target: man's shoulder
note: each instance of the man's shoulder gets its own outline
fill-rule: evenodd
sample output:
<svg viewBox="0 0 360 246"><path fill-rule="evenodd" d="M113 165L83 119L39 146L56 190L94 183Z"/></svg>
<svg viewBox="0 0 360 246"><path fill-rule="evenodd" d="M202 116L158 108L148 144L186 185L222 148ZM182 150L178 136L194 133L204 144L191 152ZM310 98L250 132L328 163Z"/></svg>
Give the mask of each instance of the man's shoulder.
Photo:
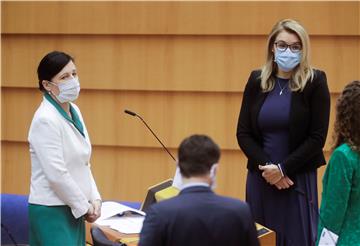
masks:
<svg viewBox="0 0 360 246"><path fill-rule="evenodd" d="M152 206L153 208L158 210L158 209L162 210L163 209L167 209L179 206L183 206L181 205L184 204L184 201L189 199L188 196L178 195L177 196L170 198L154 204Z"/></svg>
<svg viewBox="0 0 360 246"><path fill-rule="evenodd" d="M248 210L248 206L247 203L238 199L225 196L217 195L216 196L219 201L220 202L228 207L233 208L245 210Z"/></svg>
<svg viewBox="0 0 360 246"><path fill-rule="evenodd" d="M178 196L171 198L156 203L151 205L147 212L148 215L150 213L164 218L171 216L174 212L175 211L180 211L182 208L184 203L185 203L182 197Z"/></svg>
<svg viewBox="0 0 360 246"><path fill-rule="evenodd" d="M153 206L154 209L160 211L166 211L177 210L183 208L192 206L197 207L198 203L203 202L201 201L196 202L196 200L192 199L192 195L196 196L196 193L191 195L179 195L175 197L171 198L155 204ZM238 199L220 195L213 193L208 193L202 195L207 196L209 200L213 201L214 206L225 209L243 211L248 211L248 207L247 203Z"/></svg>

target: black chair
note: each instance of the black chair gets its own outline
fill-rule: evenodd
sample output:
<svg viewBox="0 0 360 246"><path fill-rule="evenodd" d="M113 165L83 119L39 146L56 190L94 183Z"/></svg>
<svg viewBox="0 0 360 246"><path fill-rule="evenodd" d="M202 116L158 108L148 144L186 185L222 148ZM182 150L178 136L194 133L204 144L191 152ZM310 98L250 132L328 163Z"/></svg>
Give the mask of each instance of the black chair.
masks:
<svg viewBox="0 0 360 246"><path fill-rule="evenodd" d="M0 194L1 208L1 240L0 245L29 245L29 233L28 204L28 195L6 194Z"/></svg>
<svg viewBox="0 0 360 246"><path fill-rule="evenodd" d="M104 233L100 228L96 226L92 226L91 229L91 235L93 242L93 246L126 246L126 244L119 242L114 242L108 239Z"/></svg>

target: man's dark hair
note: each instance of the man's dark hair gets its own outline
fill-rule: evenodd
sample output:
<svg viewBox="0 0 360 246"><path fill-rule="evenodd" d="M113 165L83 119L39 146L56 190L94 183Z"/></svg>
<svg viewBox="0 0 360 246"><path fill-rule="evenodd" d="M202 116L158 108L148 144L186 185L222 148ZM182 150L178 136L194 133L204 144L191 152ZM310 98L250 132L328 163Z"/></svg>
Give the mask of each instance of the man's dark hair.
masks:
<svg viewBox="0 0 360 246"><path fill-rule="evenodd" d="M197 176L207 174L210 170L212 165L218 162L220 157L220 150L218 145L209 137L205 135L193 135L183 140L179 147L178 154L180 171L183 176L188 178L193 176Z"/></svg>
<svg viewBox="0 0 360 246"><path fill-rule="evenodd" d="M39 89L44 92L46 91L42 83L43 80L51 81L51 79L61 71L70 61L74 62L74 58L73 58L69 55L63 52L57 51L52 51L43 57L39 64L37 71L39 83Z"/></svg>

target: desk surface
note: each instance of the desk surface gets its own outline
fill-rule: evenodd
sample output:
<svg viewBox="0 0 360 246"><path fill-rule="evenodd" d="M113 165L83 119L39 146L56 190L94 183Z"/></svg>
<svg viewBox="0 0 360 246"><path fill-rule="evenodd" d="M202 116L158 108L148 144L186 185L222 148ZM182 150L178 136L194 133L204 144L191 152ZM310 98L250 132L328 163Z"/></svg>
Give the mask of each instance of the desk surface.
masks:
<svg viewBox="0 0 360 246"><path fill-rule="evenodd" d="M120 240L125 243L129 246L137 246L139 235L140 234L125 234L114 230L106 226L98 226L100 225L86 223L86 241L92 244L92 241L90 233L90 229L92 225L97 226L102 229L108 238L113 241L118 241ZM258 236L260 243L261 246L275 246L276 242L275 233L271 230L261 225L257 224L256 225L258 232L263 232L262 234Z"/></svg>

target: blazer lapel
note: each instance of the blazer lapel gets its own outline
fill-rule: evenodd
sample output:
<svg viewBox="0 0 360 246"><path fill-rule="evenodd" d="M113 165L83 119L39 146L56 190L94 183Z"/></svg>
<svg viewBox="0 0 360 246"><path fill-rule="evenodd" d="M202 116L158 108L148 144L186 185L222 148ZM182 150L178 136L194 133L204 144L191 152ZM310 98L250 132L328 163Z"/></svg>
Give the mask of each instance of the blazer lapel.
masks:
<svg viewBox="0 0 360 246"><path fill-rule="evenodd" d="M254 127L256 128L254 132L257 133L258 137L261 137L261 132L258 125L258 119L261 108L268 94L268 92L264 93L260 91L258 97L258 99L253 101L255 102L253 106L253 113L251 114L252 118L252 126L256 126Z"/></svg>
<svg viewBox="0 0 360 246"><path fill-rule="evenodd" d="M81 134L77 128L69 121L63 117L53 105L44 97L43 102L49 109L54 111L57 116L62 123L67 125L70 126L75 135L77 135L77 138L81 139L80 141L84 144L89 148L91 149L91 145L84 122L82 120L82 123L84 127L84 131L85 137Z"/></svg>

